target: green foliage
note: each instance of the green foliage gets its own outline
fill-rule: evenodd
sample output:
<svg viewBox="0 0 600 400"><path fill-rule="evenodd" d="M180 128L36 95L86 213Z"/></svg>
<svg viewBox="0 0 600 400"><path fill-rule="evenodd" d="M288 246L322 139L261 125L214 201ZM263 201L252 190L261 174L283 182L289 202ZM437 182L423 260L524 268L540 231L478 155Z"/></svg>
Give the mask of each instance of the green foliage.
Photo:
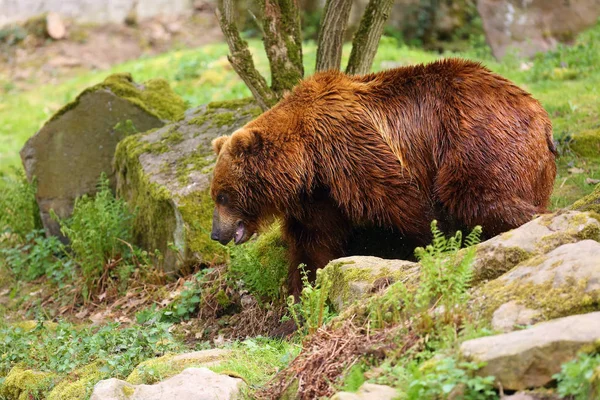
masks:
<svg viewBox="0 0 600 400"><path fill-rule="evenodd" d="M433 236L433 242L425 248L415 248L415 254L422 267L421 271L420 284L415 293L415 303L417 307L423 308L435 303L442 305L448 310L455 306L466 303L468 286L472 278L472 263L475 257L475 245L479 243L482 229L478 226L465 238L463 246L467 247L464 255L459 258L459 251L462 244L462 234L459 230L454 236L447 239L444 234L437 227L437 221L432 221L431 228Z"/></svg>
<svg viewBox="0 0 600 400"><path fill-rule="evenodd" d="M332 282L322 270L317 270L317 276L315 284L311 284L305 271L300 265L302 277L303 288L298 302L296 302L293 296L288 296L288 309L292 318L301 332L311 334L315 332L335 316L328 302L328 297Z"/></svg>
<svg viewBox="0 0 600 400"><path fill-rule="evenodd" d="M31 232L35 229L41 227L35 195L36 190L35 185L30 184L27 180L22 170L15 170L16 175L5 175L0 177L0 236L4 233L14 234L23 239Z"/></svg>
<svg viewBox="0 0 600 400"><path fill-rule="evenodd" d="M498 397L493 386L494 378L490 376L486 377L473 376L473 372L480 368L480 364L468 362L460 362L451 357L428 361L420 365L414 362L406 366L387 366L388 373L396 378L392 386L400 388L399 400L432 400L458 398L466 400L481 400L494 399Z"/></svg>
<svg viewBox="0 0 600 400"><path fill-rule="evenodd" d="M575 79L587 76L592 73L597 71L597 67L600 63L600 22L592 29L586 31L578 36L574 45L559 44L555 50L537 54L534 60L533 66L530 77L531 81L550 80L566 80Z"/></svg>
<svg viewBox="0 0 600 400"><path fill-rule="evenodd" d="M230 248L230 263L229 274L234 279L241 279L251 293L262 299L276 299L281 296L287 272L287 266L286 245L281 237L279 224L275 223L265 232L259 235L257 239L242 245Z"/></svg>
<svg viewBox="0 0 600 400"><path fill-rule="evenodd" d="M212 271L210 268L199 272L194 276L194 280L185 282L184 287L179 296L164 309L160 313L160 321L165 322L178 322L182 320L187 320L192 317L197 313L200 304L203 287L203 279L206 274Z"/></svg>
<svg viewBox="0 0 600 400"><path fill-rule="evenodd" d="M97 193L93 198L85 195L76 200L72 216L66 220L60 220L61 232L69 239L72 259L81 269L88 293L105 289L105 285L109 280L123 278L123 273L131 268L122 267L135 261L135 255L132 247L127 243L131 240L132 232L132 221L134 217L123 200L116 199L111 191L108 178L103 174L99 180Z"/></svg>
<svg viewBox="0 0 600 400"><path fill-rule="evenodd" d="M0 259L3 259L5 264L19 280L23 280L30 281L45 275L56 284L60 284L66 281L72 281L73 266L71 262L60 257L64 255L64 246L59 239L53 236L45 238L43 229L39 231L35 230L26 235L24 242L13 247L0 247Z"/></svg>
<svg viewBox="0 0 600 400"><path fill-rule="evenodd" d="M233 354L217 366L210 368L216 372L237 375L241 377L248 383L253 386L263 385L278 372L285 367L297 356L300 351L301 347L285 341L260 337L256 337L239 342L235 342L230 347Z"/></svg>
<svg viewBox="0 0 600 400"><path fill-rule="evenodd" d="M417 326L426 330L441 316L441 321L451 321L456 314L460 315L468 299L467 292L472 276L472 265L475 255L474 245L478 243L481 233L481 227L477 227L465 238L464 245L468 247L460 252L463 243L461 231L448 239L437 227L437 222L433 220L431 227L433 238L433 243L425 248L417 248L414 252L421 264L421 273L418 285L414 288L410 288L400 281L389 287L384 295L372 299L368 305L370 312L369 317L374 327L382 327L388 324L411 320L417 322ZM431 311L436 308L443 311L434 315Z"/></svg>
<svg viewBox="0 0 600 400"><path fill-rule="evenodd" d="M600 355L580 354L578 358L562 365L561 371L552 377L558 381L557 388L558 394L563 398L571 398L574 400L583 400L592 399L592 381L596 379L597 385L600 385L600 377L596 371L600 368ZM600 386L599 388L595 390L600 390Z"/></svg>
<svg viewBox="0 0 600 400"><path fill-rule="evenodd" d="M141 361L181 349L181 345L174 341L167 324L153 324L124 328L117 323L113 323L100 327L76 327L66 322L62 322L52 327L48 327L40 321L34 329L28 330L15 326L0 324L0 376L5 375L14 365L19 364L36 370L66 373L95 361L101 362L106 373L118 378L125 378Z"/></svg>
<svg viewBox="0 0 600 400"><path fill-rule="evenodd" d="M364 373L368 368L365 363L359 363L352 366L344 377L342 388L342 391L351 392L356 392L360 387L366 380Z"/></svg>

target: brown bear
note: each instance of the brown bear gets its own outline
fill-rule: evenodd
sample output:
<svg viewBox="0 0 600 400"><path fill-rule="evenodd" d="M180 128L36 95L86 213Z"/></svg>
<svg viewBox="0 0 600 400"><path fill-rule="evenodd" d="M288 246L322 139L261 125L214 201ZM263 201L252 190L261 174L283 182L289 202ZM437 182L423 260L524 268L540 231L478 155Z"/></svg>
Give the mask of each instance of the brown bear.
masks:
<svg viewBox="0 0 600 400"><path fill-rule="evenodd" d="M232 134L213 140L213 147L218 156L211 191L215 204L212 238L225 244L233 239L237 245L247 241L267 217L277 216L283 220L283 234L289 245L290 258L289 289L296 296L302 288L298 264L304 264L312 274L331 260L346 255L356 227L373 226L388 229L419 244L429 241L431 220L436 219L447 232L481 225L486 236L490 237L525 223L535 214L545 212L555 179L556 167L551 123L545 110L530 94L475 62L457 59L447 59L424 65L408 66L362 76L351 76L335 71L318 73L302 82L274 107Z"/></svg>

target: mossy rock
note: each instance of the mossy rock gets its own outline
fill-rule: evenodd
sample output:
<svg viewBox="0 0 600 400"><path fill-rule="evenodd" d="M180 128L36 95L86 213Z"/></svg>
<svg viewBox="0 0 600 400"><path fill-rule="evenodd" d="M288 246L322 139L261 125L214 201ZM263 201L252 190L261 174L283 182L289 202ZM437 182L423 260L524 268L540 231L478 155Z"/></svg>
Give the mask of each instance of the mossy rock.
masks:
<svg viewBox="0 0 600 400"><path fill-rule="evenodd" d="M27 400L31 399L44 398L46 393L54 386L57 377L51 373L35 371L15 366L10 371L0 386L0 398L8 400Z"/></svg>
<svg viewBox="0 0 600 400"><path fill-rule="evenodd" d="M178 374L187 368L192 367L211 367L219 364L231 356L231 351L220 349L212 349L176 355L167 355L157 358L141 362L127 378L126 382L134 385L145 384L153 384Z"/></svg>
<svg viewBox="0 0 600 400"><path fill-rule="evenodd" d="M39 206L42 223L49 234L60 236L59 224L51 216L51 209L61 218L67 218L71 215L75 199L85 194L92 195L96 192L98 179L103 172L109 177L113 188L115 183L111 168L117 142L131 134L161 127L167 122L182 118L185 108L185 102L172 91L165 80L153 80L137 85L129 74L116 74L108 77L104 82L84 90L74 101L66 105L53 115L36 134L27 141L20 154L29 181L35 177L37 183L36 200Z"/></svg>
<svg viewBox="0 0 600 400"><path fill-rule="evenodd" d="M476 249L476 257L473 265L474 273L473 285L497 278L519 264L536 256L545 254L554 249L564 244L573 243L585 239L600 240L600 223L596 214L573 211L562 211L555 214L549 214L541 216L520 227L495 237L478 245Z"/></svg>
<svg viewBox="0 0 600 400"><path fill-rule="evenodd" d="M570 148L573 152L579 156L589 159L600 159L600 129L594 129L577 133L570 144Z"/></svg>
<svg viewBox="0 0 600 400"><path fill-rule="evenodd" d="M343 311L354 302L361 300L375 290L400 280L405 281L411 278L417 279L419 268L417 263L401 260L389 260L368 256L352 256L338 259L330 262L321 273L321 277L330 281L329 298L338 313Z"/></svg>
<svg viewBox="0 0 600 400"><path fill-rule="evenodd" d="M47 400L83 400L88 399L91 394L96 383L104 379L108 378L109 372L109 368L102 368L106 365L101 361L97 361L85 366L77 369L68 374L48 395Z"/></svg>
<svg viewBox="0 0 600 400"><path fill-rule="evenodd" d="M575 202L571 207L571 209L581 211L587 211L592 213L596 218L600 220L600 184L595 187L593 192L581 199Z"/></svg>
<svg viewBox="0 0 600 400"><path fill-rule="evenodd" d="M166 272L173 272L190 263L219 263L227 260L227 248L210 239L213 207L209 192L212 169L216 160L212 150L211 142L215 137L232 133L260 113L260 108L250 99L229 102L212 103L186 112L183 119L152 131L127 137L117 146L114 162L117 193L137 210L134 232L136 243L150 251L158 250L162 255L162 266Z"/></svg>
<svg viewBox="0 0 600 400"><path fill-rule="evenodd" d="M492 316L501 306L511 302L535 312L537 321L600 310L600 242L588 239L560 246L547 253L530 258L499 278L489 282L473 291L471 308L475 314L487 320L491 320Z"/></svg>

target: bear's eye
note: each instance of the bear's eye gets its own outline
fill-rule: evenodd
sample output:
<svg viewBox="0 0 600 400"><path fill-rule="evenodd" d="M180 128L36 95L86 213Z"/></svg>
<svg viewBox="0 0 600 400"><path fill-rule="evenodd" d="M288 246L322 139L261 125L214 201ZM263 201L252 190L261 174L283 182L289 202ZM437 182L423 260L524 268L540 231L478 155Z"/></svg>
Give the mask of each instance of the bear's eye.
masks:
<svg viewBox="0 0 600 400"><path fill-rule="evenodd" d="M226 204L228 199L226 195L222 193L219 193L217 196L217 203L222 204L220 205L224 205Z"/></svg>

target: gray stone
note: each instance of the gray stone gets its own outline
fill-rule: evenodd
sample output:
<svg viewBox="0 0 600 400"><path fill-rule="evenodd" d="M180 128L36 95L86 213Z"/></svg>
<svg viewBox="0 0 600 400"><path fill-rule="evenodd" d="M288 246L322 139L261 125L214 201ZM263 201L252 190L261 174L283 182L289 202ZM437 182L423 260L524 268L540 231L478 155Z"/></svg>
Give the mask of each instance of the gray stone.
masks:
<svg viewBox="0 0 600 400"><path fill-rule="evenodd" d="M60 236L59 224L51 218L50 209L54 211L60 218L68 218L71 214L75 199L83 195L95 193L100 173L106 173L114 182L111 165L117 143L134 130L141 132L162 126L174 110L183 113L184 107L183 100L173 93L165 81L156 80L140 85L135 84L128 74L117 74L106 79L103 83L85 90L77 99L60 110L32 137L27 141L20 154L29 181L35 178L37 183L36 199L38 203L43 224L48 234ZM158 109L158 98L164 99L165 109Z"/></svg>
<svg viewBox="0 0 600 400"><path fill-rule="evenodd" d="M332 285L329 293L329 297L338 313L343 310L355 301L360 299L377 289L387 286L399 280L415 279L418 275L418 263L401 260L391 260L368 256L353 256L332 260L325 268L323 273L329 275Z"/></svg>
<svg viewBox="0 0 600 400"><path fill-rule="evenodd" d="M250 99L239 101L212 103L186 112L184 119L148 133L130 136L120 142L116 152L114 165L116 173L117 193L132 206L138 209L137 219L134 223L135 242L150 251L158 249L164 257L162 261L164 270L171 272L188 263L225 262L227 253L225 247L210 239L212 216L214 206L209 191L211 174L216 159L210 142L218 136L231 133L262 112Z"/></svg>
<svg viewBox="0 0 600 400"><path fill-rule="evenodd" d="M492 328L499 331L506 332L512 331L518 326L524 326L533 324L539 316L539 311L530 309L522 305L515 301L509 301L498 308L494 313L492 319Z"/></svg>
<svg viewBox="0 0 600 400"><path fill-rule="evenodd" d="M334 395L330 400L391 400L398 397L398 391L390 386L373 384L369 383L364 383L356 393L344 392L340 392Z"/></svg>
<svg viewBox="0 0 600 400"><path fill-rule="evenodd" d="M494 279L513 268L520 263L530 259L535 256L544 254L563 244L572 243L585 239L600 240L600 222L590 214L577 211L567 211L554 214L543 215L517 228L486 241L478 245L476 251L476 258L473 264L474 272L474 283Z"/></svg>
<svg viewBox="0 0 600 400"><path fill-rule="evenodd" d="M467 341L462 344L460 350L463 356L470 360L487 363L476 373L481 376L495 376L496 384L507 390L522 390L528 388L544 386L552 380L552 375L560 371L562 364L576 357L580 351L593 351L600 340L600 312L571 316L538 324L528 329L494 336L485 337Z"/></svg>
<svg viewBox="0 0 600 400"><path fill-rule="evenodd" d="M543 52L554 49L559 42L571 43L578 33L594 25L600 15L600 0L581 0L575 1L553 0L477 0L477 7L482 20L487 40L495 57L499 59L512 51L522 56L528 57L538 52Z"/></svg>
<svg viewBox="0 0 600 400"><path fill-rule="evenodd" d="M550 319L595 310L600 297L600 243L593 240L583 240L579 242L562 245L545 254L536 256L521 263L516 267L499 278L486 283L473 291L471 306L475 313L484 316L492 315L498 327L508 328L513 322L517 324ZM516 305L523 308L511 310L505 303Z"/></svg>
<svg viewBox="0 0 600 400"><path fill-rule="evenodd" d="M224 400L241 398L241 392L244 382L240 379L218 374L206 368L188 368L181 373L155 385L132 385L122 380L114 379L103 380L97 383L91 396L91 400L119 400L123 399L136 400Z"/></svg>

